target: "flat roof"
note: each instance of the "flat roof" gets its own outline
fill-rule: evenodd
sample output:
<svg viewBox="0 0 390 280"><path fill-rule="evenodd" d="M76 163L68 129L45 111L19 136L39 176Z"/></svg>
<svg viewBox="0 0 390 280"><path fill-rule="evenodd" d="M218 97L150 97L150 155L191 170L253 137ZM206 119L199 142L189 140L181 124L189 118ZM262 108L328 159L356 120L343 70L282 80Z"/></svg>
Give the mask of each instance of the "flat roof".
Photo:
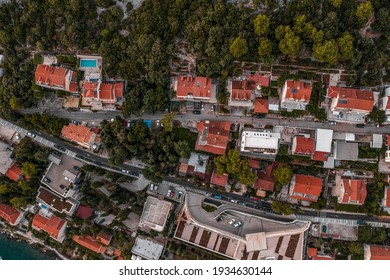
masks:
<svg viewBox="0 0 390 280"><path fill-rule="evenodd" d="M144 238L145 237L137 237L134 245L131 252L134 254L146 259L151 260L158 260L160 257L163 251L164 247L163 245L153 240Z"/></svg>
<svg viewBox="0 0 390 280"><path fill-rule="evenodd" d="M164 228L167 219L172 205L172 203L164 200L160 200L152 196L148 196L144 205L144 209L143 210L140 221L140 226L146 226L152 228L157 231L161 232Z"/></svg>
<svg viewBox="0 0 390 280"><path fill-rule="evenodd" d="M45 174L42 179L42 183L50 188L54 191L63 196L68 192L68 187L72 182L76 178L80 172L74 169L74 165L80 168L84 165L80 161L62 154L60 162L56 157L48 157L53 160L55 158L55 160L51 162ZM50 182L45 182L44 177L49 178ZM65 177L69 179L67 181Z"/></svg>
<svg viewBox="0 0 390 280"><path fill-rule="evenodd" d="M316 145L315 150L318 151L322 152L326 152L330 153L331 151L332 142L333 136L333 130L325 129L317 129L316 134Z"/></svg>
<svg viewBox="0 0 390 280"><path fill-rule="evenodd" d="M195 172L204 173L202 174L206 173L206 167L208 162L209 156L197 153L192 152L190 157L188 161L188 165L193 166L194 166L194 170Z"/></svg>
<svg viewBox="0 0 390 280"><path fill-rule="evenodd" d="M241 151L245 149L245 147L254 148L276 149L278 148L279 144L279 140L281 136L280 133L275 133L267 131L245 131L245 129L242 133L241 142Z"/></svg>
<svg viewBox="0 0 390 280"><path fill-rule="evenodd" d="M61 213L65 213L69 215L72 215L75 209L75 203L66 199L43 187L40 187L38 190L37 201L44 204L50 208Z"/></svg>

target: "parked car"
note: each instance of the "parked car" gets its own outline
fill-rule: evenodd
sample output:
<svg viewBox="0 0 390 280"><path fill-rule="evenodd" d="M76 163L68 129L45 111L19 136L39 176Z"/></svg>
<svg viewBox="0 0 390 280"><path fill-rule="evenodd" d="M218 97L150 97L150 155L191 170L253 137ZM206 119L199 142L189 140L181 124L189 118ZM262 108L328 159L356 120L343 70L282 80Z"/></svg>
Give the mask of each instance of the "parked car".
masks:
<svg viewBox="0 0 390 280"><path fill-rule="evenodd" d="M250 197L254 200L257 201L261 200L257 197Z"/></svg>
<svg viewBox="0 0 390 280"><path fill-rule="evenodd" d="M242 225L242 221L241 223L240 221L236 223L235 222L234 227L238 227Z"/></svg>
<svg viewBox="0 0 390 280"><path fill-rule="evenodd" d="M233 122L230 127L230 130L233 131L234 131L235 127L235 125Z"/></svg>
<svg viewBox="0 0 390 280"><path fill-rule="evenodd" d="M240 202L242 201L238 202L239 205L246 206L246 203L244 202Z"/></svg>
<svg viewBox="0 0 390 280"><path fill-rule="evenodd" d="M135 177L139 177L139 173L131 171L130 170L130 175L134 176Z"/></svg>
<svg viewBox="0 0 390 280"><path fill-rule="evenodd" d="M204 105L205 104L201 103L201 111L204 111Z"/></svg>
<svg viewBox="0 0 390 280"><path fill-rule="evenodd" d="M228 200L233 203L237 203L239 201L232 199Z"/></svg>
<svg viewBox="0 0 390 280"><path fill-rule="evenodd" d="M75 165L74 167L73 165L73 169L77 171L80 171L82 169L80 167Z"/></svg>
<svg viewBox="0 0 390 280"><path fill-rule="evenodd" d="M225 218L221 215L217 217L216 221L219 222L223 220Z"/></svg>
<svg viewBox="0 0 390 280"><path fill-rule="evenodd" d="M167 195L169 198L170 196L172 191L169 189L168 188Z"/></svg>
<svg viewBox="0 0 390 280"><path fill-rule="evenodd" d="M364 124L356 124L356 127L359 128L364 128Z"/></svg>
<svg viewBox="0 0 390 280"><path fill-rule="evenodd" d="M334 121L330 121L329 120L328 125L335 125L338 124Z"/></svg>
<svg viewBox="0 0 390 280"><path fill-rule="evenodd" d="M201 114L201 111L197 110L195 110L194 109L193 114L197 114L197 115Z"/></svg>
<svg viewBox="0 0 390 280"><path fill-rule="evenodd" d="M181 199L181 198L183 194L183 192L181 191L178 192L178 197L176 198L180 199Z"/></svg>
<svg viewBox="0 0 390 280"><path fill-rule="evenodd" d="M223 198L219 195L213 195L213 198L219 199Z"/></svg>
<svg viewBox="0 0 390 280"><path fill-rule="evenodd" d="M34 138L37 136L33 133L29 132L27 132L27 136L32 137L30 138Z"/></svg>
<svg viewBox="0 0 390 280"><path fill-rule="evenodd" d="M173 198L174 196L174 191L171 191L170 194L170 198Z"/></svg>
<svg viewBox="0 0 390 280"><path fill-rule="evenodd" d="M229 222L230 225L234 224L236 221L233 217Z"/></svg>
<svg viewBox="0 0 390 280"><path fill-rule="evenodd" d="M129 171L124 169L120 170L124 173L129 174Z"/></svg>

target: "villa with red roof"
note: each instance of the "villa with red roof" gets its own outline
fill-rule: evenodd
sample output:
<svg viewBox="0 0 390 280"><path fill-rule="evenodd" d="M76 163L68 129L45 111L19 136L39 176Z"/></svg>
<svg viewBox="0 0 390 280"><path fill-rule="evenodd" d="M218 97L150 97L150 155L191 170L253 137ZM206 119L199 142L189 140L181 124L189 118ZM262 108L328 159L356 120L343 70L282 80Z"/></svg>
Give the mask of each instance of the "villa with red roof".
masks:
<svg viewBox="0 0 390 280"><path fill-rule="evenodd" d="M11 157L13 150L12 146L4 142L0 141L0 174L2 174L9 178L11 180L15 182L19 181L22 177L22 172L21 170Z"/></svg>
<svg viewBox="0 0 390 280"><path fill-rule="evenodd" d="M390 248L389 246L371 245L364 244L364 260L390 260Z"/></svg>
<svg viewBox="0 0 390 280"><path fill-rule="evenodd" d="M304 81L300 81L286 80L284 85L282 87L280 96L281 108L285 109L289 112L295 110L306 110L306 106L309 104L312 90L312 84L308 82Z"/></svg>
<svg viewBox="0 0 390 280"><path fill-rule="evenodd" d="M211 78L207 77L179 76L177 77L172 77L171 82L171 86L172 90L176 92L176 96L173 100L182 101L199 101L213 103L217 103L216 96L216 84L214 84Z"/></svg>
<svg viewBox="0 0 390 280"><path fill-rule="evenodd" d="M318 255L318 250L315 248L308 248L307 252L309 261L310 260L334 260L334 257L327 255Z"/></svg>
<svg viewBox="0 0 390 280"><path fill-rule="evenodd" d="M203 121L197 123L198 133L198 138L196 143L195 150L202 151L218 155L224 155L226 151L229 139L230 127L230 122L211 121L207 120Z"/></svg>
<svg viewBox="0 0 390 280"><path fill-rule="evenodd" d="M269 110L269 106L268 99L262 98L256 98L254 102L254 106L253 111L254 114L268 114Z"/></svg>
<svg viewBox="0 0 390 280"><path fill-rule="evenodd" d="M109 245L112 239L112 235L107 234L103 232L98 232L100 233L96 236L96 240L97 240L103 244L107 246Z"/></svg>
<svg viewBox="0 0 390 280"><path fill-rule="evenodd" d="M211 177L210 184L216 186L225 188L227 186L228 180L228 174L224 173L226 174L218 175L218 174L216 170L214 170Z"/></svg>
<svg viewBox="0 0 390 280"><path fill-rule="evenodd" d="M363 205L365 201L367 194L366 184L364 180L356 180L348 178L344 178L337 174L335 181L335 186L332 191L332 195L338 197L338 203L342 204L346 204Z"/></svg>
<svg viewBox="0 0 390 280"><path fill-rule="evenodd" d="M313 154L312 159L316 161L321 161L325 162L328 161L329 156L332 152L333 130L327 129L317 129L316 132L315 138L316 140L315 145L315 149Z"/></svg>
<svg viewBox="0 0 390 280"><path fill-rule="evenodd" d="M17 225L21 220L23 216L23 212L16 209L11 206L6 204L0 203L0 218L4 219L6 222L13 226Z"/></svg>
<svg viewBox="0 0 390 280"><path fill-rule="evenodd" d="M296 136L293 138L292 145L292 154L297 155L307 156L311 156L314 154L315 146L315 140L316 139L303 136Z"/></svg>
<svg viewBox="0 0 390 280"><path fill-rule="evenodd" d="M327 97L331 99L330 110L336 121L340 121L356 123L364 123L366 117L372 110L374 106L374 93L370 90L365 90L350 88L341 87L329 86L327 90Z"/></svg>
<svg viewBox="0 0 390 280"><path fill-rule="evenodd" d="M81 246L90 250L94 252L99 254L103 254L107 249L108 248L91 236L84 236L74 235L72 238L73 242L74 241Z"/></svg>
<svg viewBox="0 0 390 280"><path fill-rule="evenodd" d="M62 129L61 133L61 137L65 139L78 144L79 145L89 149L96 149L93 147L95 147L99 146L101 142L100 137L100 136L93 132L92 129L87 127L83 125L79 125L69 124L68 126L64 126Z"/></svg>
<svg viewBox="0 0 390 280"><path fill-rule="evenodd" d="M265 191L269 191L272 192L274 191L275 183L275 179L273 175L272 174L274 168L277 164L276 165L270 164L264 168L264 171L258 171L257 174L257 178L255 182L252 187L257 190L257 194L262 194L261 196L265 197Z"/></svg>
<svg viewBox="0 0 390 280"><path fill-rule="evenodd" d="M12 181L17 182L22 178L22 171L17 164L18 163L13 163L12 165L7 171L5 175L7 177L12 180Z"/></svg>
<svg viewBox="0 0 390 280"><path fill-rule="evenodd" d="M77 78L77 73L71 70L65 68L40 64L39 64L35 72L35 81L36 85L47 88L55 90L61 90L66 91L72 93L78 93Z"/></svg>
<svg viewBox="0 0 390 280"><path fill-rule="evenodd" d="M45 217L38 213L34 217L32 223L32 227L37 230L40 231L44 231L48 233L51 238L52 238L58 242L62 243L64 241L65 237L66 225L67 227L67 221L63 220L55 215L51 215L50 217Z"/></svg>
<svg viewBox="0 0 390 280"><path fill-rule="evenodd" d="M381 109L386 112L385 113L387 117L387 122L389 122L390 120L390 87L386 87L388 88L385 88L385 95L382 99L382 103Z"/></svg>
<svg viewBox="0 0 390 280"><path fill-rule="evenodd" d="M115 109L115 106L107 107L107 105L111 105L120 104L122 100L123 102L124 82L104 83L100 81L84 81L82 88L82 105L84 106L91 107L91 109L97 109L110 108Z"/></svg>
<svg viewBox="0 0 390 280"><path fill-rule="evenodd" d="M322 183L322 179L317 177L298 174L295 174L291 181L289 195L290 198L300 200L313 202L317 202L318 199L322 191L323 184Z"/></svg>
<svg viewBox="0 0 390 280"><path fill-rule="evenodd" d="M383 207L384 211L385 211L389 213L390 213L390 188L388 185L386 188L385 186L384 194L384 198L382 200L381 204Z"/></svg>

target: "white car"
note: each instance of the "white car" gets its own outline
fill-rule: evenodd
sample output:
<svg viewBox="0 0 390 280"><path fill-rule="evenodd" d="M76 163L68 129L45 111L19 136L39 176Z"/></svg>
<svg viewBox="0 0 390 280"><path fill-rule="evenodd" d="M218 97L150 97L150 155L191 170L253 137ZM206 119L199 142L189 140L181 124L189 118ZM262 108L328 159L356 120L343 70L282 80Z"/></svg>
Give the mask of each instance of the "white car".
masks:
<svg viewBox="0 0 390 280"><path fill-rule="evenodd" d="M234 227L238 227L242 225L242 223L240 221L236 223L235 222Z"/></svg>
<svg viewBox="0 0 390 280"><path fill-rule="evenodd" d="M229 223L231 225L235 223L236 221L234 218L230 220Z"/></svg>

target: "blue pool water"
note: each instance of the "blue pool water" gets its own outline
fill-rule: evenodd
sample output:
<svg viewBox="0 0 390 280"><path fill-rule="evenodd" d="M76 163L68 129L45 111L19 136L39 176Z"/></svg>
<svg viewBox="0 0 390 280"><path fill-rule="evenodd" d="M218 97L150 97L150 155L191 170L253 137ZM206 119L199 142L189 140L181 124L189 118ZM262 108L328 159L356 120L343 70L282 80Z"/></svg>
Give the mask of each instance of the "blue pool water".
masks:
<svg viewBox="0 0 390 280"><path fill-rule="evenodd" d="M80 62L80 67L96 67L97 65L97 61L95 60L91 60L81 59Z"/></svg>
<svg viewBox="0 0 390 280"><path fill-rule="evenodd" d="M148 128L151 128L152 126L152 121L150 120L144 120L144 122Z"/></svg>

